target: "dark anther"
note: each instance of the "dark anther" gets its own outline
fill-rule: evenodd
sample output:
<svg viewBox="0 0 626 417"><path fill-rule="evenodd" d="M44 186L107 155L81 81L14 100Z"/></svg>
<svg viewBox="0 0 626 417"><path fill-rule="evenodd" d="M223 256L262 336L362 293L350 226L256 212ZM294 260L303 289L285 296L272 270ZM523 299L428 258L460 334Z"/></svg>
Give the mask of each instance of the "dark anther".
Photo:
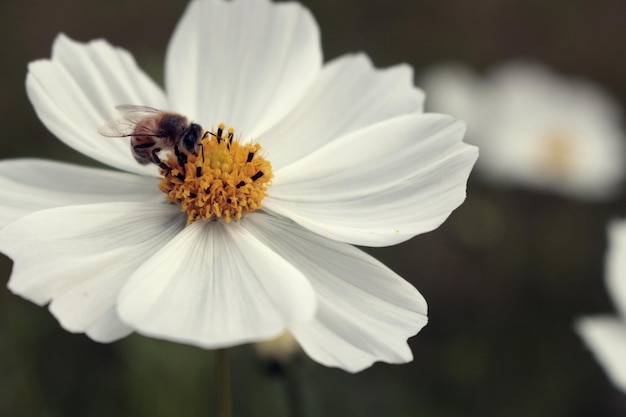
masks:
<svg viewBox="0 0 626 417"><path fill-rule="evenodd" d="M239 188L245 185L246 184L245 181L243 181L243 180L239 182L236 186L236 188Z"/></svg>
<svg viewBox="0 0 626 417"><path fill-rule="evenodd" d="M262 177L265 174L261 171L259 171L251 177L252 181L254 181Z"/></svg>
<svg viewBox="0 0 626 417"><path fill-rule="evenodd" d="M229 139L229 143L231 143L232 145L233 137L233 132L229 132L228 139Z"/></svg>
<svg viewBox="0 0 626 417"><path fill-rule="evenodd" d="M222 138L223 130L221 127L218 127L217 134L218 139L221 139Z"/></svg>
<svg viewBox="0 0 626 417"><path fill-rule="evenodd" d="M247 157L247 161L248 163L251 162L254 156L254 152L249 152Z"/></svg>
<svg viewBox="0 0 626 417"><path fill-rule="evenodd" d="M185 177L180 173L179 173L175 176L182 181L186 180L185 179Z"/></svg>
<svg viewBox="0 0 626 417"><path fill-rule="evenodd" d="M202 167L196 167L196 177L198 177L198 178L202 176Z"/></svg>
<svg viewBox="0 0 626 417"><path fill-rule="evenodd" d="M190 193L189 196L191 198L196 198L197 196L198 195L194 193Z"/></svg>

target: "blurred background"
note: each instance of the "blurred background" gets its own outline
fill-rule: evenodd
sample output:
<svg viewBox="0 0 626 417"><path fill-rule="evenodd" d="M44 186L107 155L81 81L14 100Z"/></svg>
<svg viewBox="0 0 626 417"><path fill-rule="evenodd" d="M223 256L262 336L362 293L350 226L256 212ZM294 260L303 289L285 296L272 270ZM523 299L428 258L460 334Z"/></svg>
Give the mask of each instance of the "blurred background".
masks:
<svg viewBox="0 0 626 417"><path fill-rule="evenodd" d="M626 396L613 388L572 327L577 316L615 312L604 285L604 259L607 221L625 214L626 192L600 203L575 200L518 186L494 186L473 175L469 183L467 201L437 230L398 246L368 251L414 284L429 302L430 322L410 343L416 360L401 366L378 364L356 375L322 367L304 357L289 378L296 379L307 416L422 416L426 417L545 416L626 416ZM304 0L319 21L326 60L353 51L366 51L380 68L407 61L418 74L436 64L451 61L462 62L479 71L513 58L533 58L560 73L585 77L611 93L621 106L626 104L626 57L618 47L626 37L626 2L619 0L444 0L439 2L419 0ZM11 271L11 260L0 255L0 402L0 416L213 416L215 400L215 352L135 336L106 346L63 330L47 311L10 293L5 286ZM53 38L61 31L80 41L102 37L131 51L141 67L162 84L163 55L170 35L187 2L183 1L20 0L4 2L0 16L1 75L0 80L0 158L42 157L94 166L92 161L59 143L36 118L23 89L27 62L49 56ZM250 345L231 350L235 416L288 416L288 392L283 378L258 361Z"/></svg>

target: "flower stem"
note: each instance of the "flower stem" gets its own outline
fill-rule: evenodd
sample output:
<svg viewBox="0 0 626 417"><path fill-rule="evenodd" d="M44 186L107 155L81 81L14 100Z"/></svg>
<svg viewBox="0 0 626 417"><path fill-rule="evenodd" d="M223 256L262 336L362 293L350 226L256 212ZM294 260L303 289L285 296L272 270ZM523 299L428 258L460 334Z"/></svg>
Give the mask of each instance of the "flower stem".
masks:
<svg viewBox="0 0 626 417"><path fill-rule="evenodd" d="M218 390L218 417L232 417L231 389L230 374L228 351L225 347L217 350L218 362L217 366Z"/></svg>
<svg viewBox="0 0 626 417"><path fill-rule="evenodd" d="M283 379L283 382L288 402L289 417L306 417L307 413L304 401L301 370L300 367L300 363L289 363L286 367Z"/></svg>

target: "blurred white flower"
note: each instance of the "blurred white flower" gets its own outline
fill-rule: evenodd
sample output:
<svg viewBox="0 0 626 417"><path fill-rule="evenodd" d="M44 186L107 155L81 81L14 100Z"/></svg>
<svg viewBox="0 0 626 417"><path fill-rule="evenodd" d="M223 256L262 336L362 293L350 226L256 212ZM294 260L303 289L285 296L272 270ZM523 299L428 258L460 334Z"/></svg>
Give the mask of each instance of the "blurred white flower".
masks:
<svg viewBox="0 0 626 417"><path fill-rule="evenodd" d="M39 305L46 305L67 331L84 332L95 341L112 342L135 331L150 336L210 348L271 339L288 330L308 355L323 364L357 372L377 361L400 363L413 359L406 341L427 323L427 303L415 288L378 261L351 245L380 246L396 244L438 227L464 199L468 175L477 157L477 149L463 143L464 124L448 116L422 113L423 93L412 85L413 72L406 64L379 71L363 54L343 56L323 65L318 28L309 11L295 3L271 3L265 0L197 0L190 3L172 37L165 63L166 92L139 70L130 54L99 39L83 45L60 34L53 44L52 58L30 64L26 83L28 95L40 119L60 140L86 155L125 172L81 167L40 160L10 160L0 163L0 249L15 261L8 288ZM241 219L228 222L219 216L226 202L214 200L200 203L189 187L168 202L160 189L171 192L180 172L159 171L155 164L139 165L131 154L128 138L104 138L97 133L100 125L119 116L114 107L124 103L175 111L210 129L222 122L236 128L241 146L263 145L261 153L244 155L242 166L259 155L271 163L273 179L261 204L262 195ZM196 169L188 169L178 184L232 190L235 184L209 179L227 171L223 162L210 166L209 135ZM198 209L208 204L218 213L206 220L195 220L189 205Z"/></svg>
<svg viewBox="0 0 626 417"><path fill-rule="evenodd" d="M601 199L609 197L617 191L625 172L625 155L624 136L620 126L620 112L618 104L597 87L582 80L562 77L537 64L517 62L499 66L483 78L462 65L443 66L431 69L422 79L422 84L428 95L427 109L449 113L466 121L468 125L468 142L477 145L482 153L476 168L486 179L503 183L515 183L552 191L573 197L587 199Z"/></svg>
<svg viewBox="0 0 626 417"><path fill-rule="evenodd" d="M605 262L606 276L606 284L610 295L618 310L618 316L598 316L581 318L577 321L576 326L578 332L586 343L605 370L612 382L622 391L626 391L626 220L615 220L609 224L608 230L609 244Z"/></svg>

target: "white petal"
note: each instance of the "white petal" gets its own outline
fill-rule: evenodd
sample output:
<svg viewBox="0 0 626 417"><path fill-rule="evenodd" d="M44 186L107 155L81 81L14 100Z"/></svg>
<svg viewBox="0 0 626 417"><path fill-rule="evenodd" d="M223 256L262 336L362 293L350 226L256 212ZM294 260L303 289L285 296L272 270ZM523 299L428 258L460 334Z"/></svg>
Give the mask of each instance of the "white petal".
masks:
<svg viewBox="0 0 626 417"><path fill-rule="evenodd" d="M39 117L49 130L65 143L82 153L111 166L127 171L149 175L156 175L157 169L153 166L141 166L132 158L128 138L110 138L101 136L98 132L98 128L105 123L121 116L114 106L122 104L146 105L162 109L167 107L164 93L137 66L131 55L127 51L113 47L102 39L85 44L76 42L63 35L59 35L55 40L51 59L40 60L30 63L26 83L28 96Z"/></svg>
<svg viewBox="0 0 626 417"><path fill-rule="evenodd" d="M315 312L316 300L311 286L299 271L251 235L237 222L226 223L219 221L193 223L136 271L120 294L118 312L122 320L141 333L151 336L211 348L223 347L277 336L289 325L311 319Z"/></svg>
<svg viewBox="0 0 626 417"><path fill-rule="evenodd" d="M166 61L166 83L168 94L175 108L207 127L216 126L221 122L234 127L246 137L255 137L285 115L301 97L321 69L322 58L318 27L309 11L296 3L275 4L265 0L237 0L230 2L219 0L191 1L179 23L169 46Z"/></svg>
<svg viewBox="0 0 626 417"><path fill-rule="evenodd" d="M320 75L311 87L302 101L277 125L258 139L266 151L274 169L277 170L305 156L334 139L359 129L399 115L422 111L424 96L422 91L413 86L413 71L407 64L385 69L375 69L368 57L362 54L342 56L325 65Z"/></svg>
<svg viewBox="0 0 626 417"><path fill-rule="evenodd" d="M85 333L92 339L101 343L109 343L123 338L129 335L133 332L133 329L125 325L118 317L116 308L114 306L104 314L96 322L86 329Z"/></svg>
<svg viewBox="0 0 626 417"><path fill-rule="evenodd" d="M303 348L313 359L325 365L339 367L351 372L357 372L377 361L396 363L408 362L413 358L406 341L420 330L427 322L427 305L420 293L411 285L375 259L350 245L329 240L314 234L285 219L254 213L246 217L240 222L265 244L304 273L312 284L318 298L318 310L314 321L293 325L289 328Z"/></svg>
<svg viewBox="0 0 626 417"><path fill-rule="evenodd" d="M108 170L89 168L51 161L31 159L0 160L0 228L12 221L27 214L44 209L63 206L116 201L147 201L162 197L162 193L158 190L156 179Z"/></svg>
<svg viewBox="0 0 626 417"><path fill-rule="evenodd" d="M365 246L379 246L395 244L438 227L464 199L467 179L477 156L477 149L461 142L465 125L447 116L427 114L398 117L343 137L327 145L298 162L277 172L268 196L262 203L266 209L279 213L328 238Z"/></svg>
<svg viewBox="0 0 626 417"><path fill-rule="evenodd" d="M605 261L606 275L606 280L609 293L620 312L622 317L626 317L626 220L613 220L608 227L608 235L609 243Z"/></svg>
<svg viewBox="0 0 626 417"><path fill-rule="evenodd" d="M622 391L626 391L626 323L614 317L587 317L579 320L576 324L577 330L598 361L604 369L613 383Z"/></svg>
<svg viewBox="0 0 626 417"><path fill-rule="evenodd" d="M166 242L185 226L185 217L176 206L168 204L122 203L110 203L56 208L37 212L26 216L8 225L0 231L0 250L14 260L14 267L8 286L10 290L40 305L51 301L50 310L67 330L74 332L87 332L93 334L100 340L110 341L112 336L128 334L128 329L111 317L120 289L133 272Z"/></svg>

